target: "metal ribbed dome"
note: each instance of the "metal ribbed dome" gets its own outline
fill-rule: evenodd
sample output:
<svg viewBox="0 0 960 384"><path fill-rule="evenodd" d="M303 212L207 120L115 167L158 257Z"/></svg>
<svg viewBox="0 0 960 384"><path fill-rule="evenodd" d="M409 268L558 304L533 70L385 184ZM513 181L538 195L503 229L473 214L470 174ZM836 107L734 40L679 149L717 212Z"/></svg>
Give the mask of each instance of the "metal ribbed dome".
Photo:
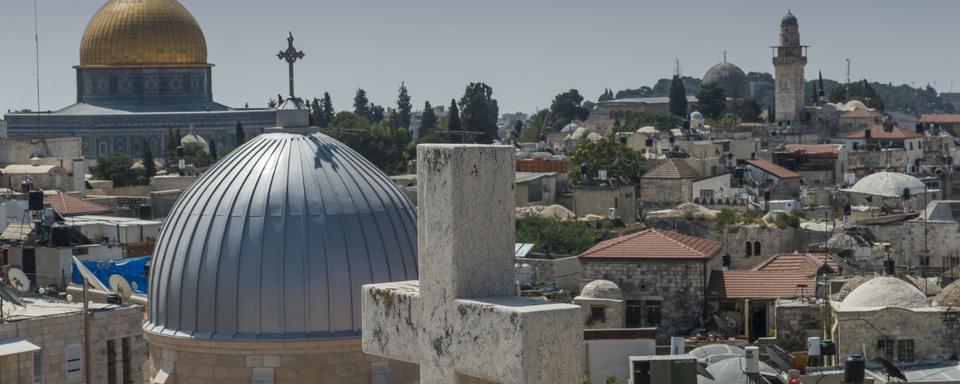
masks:
<svg viewBox="0 0 960 384"><path fill-rule="evenodd" d="M798 25L798 21L796 17L788 9L788 13L782 17L781 22L781 26L796 26Z"/></svg>
<svg viewBox="0 0 960 384"><path fill-rule="evenodd" d="M703 84L714 83L719 85L724 88L726 97L741 98L749 96L749 81L745 73L737 66L731 63L725 61L711 67L704 76L702 82Z"/></svg>
<svg viewBox="0 0 960 384"><path fill-rule="evenodd" d="M110 0L97 13L87 25L81 42L80 55L80 67L152 67L207 66L207 48L205 38L201 28L192 15L177 0Z"/></svg>
<svg viewBox="0 0 960 384"><path fill-rule="evenodd" d="M157 241L151 274L148 315L145 331L169 336L220 339L309 339L359 336L361 327L359 290L362 284L417 279L416 220L414 207L395 184L360 155L328 136L273 133L258 136L226 156L183 193L169 214Z"/></svg>

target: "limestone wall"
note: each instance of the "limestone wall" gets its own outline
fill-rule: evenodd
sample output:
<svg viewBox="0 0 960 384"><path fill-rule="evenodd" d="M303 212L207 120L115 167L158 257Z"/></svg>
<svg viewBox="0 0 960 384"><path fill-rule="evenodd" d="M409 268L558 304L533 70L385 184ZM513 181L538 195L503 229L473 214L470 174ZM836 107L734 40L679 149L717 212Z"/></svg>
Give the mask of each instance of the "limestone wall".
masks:
<svg viewBox="0 0 960 384"><path fill-rule="evenodd" d="M176 339L147 334L150 344L150 355L153 367L151 375L166 364L174 366L170 379L175 383L232 383L249 382L257 378L271 378L273 383L281 384L288 383L416 383L419 379L419 369L416 365L389 360L362 353L360 338L302 341L218 341L183 339Z"/></svg>
<svg viewBox="0 0 960 384"><path fill-rule="evenodd" d="M645 210L656 209L671 208L682 203L692 201L692 187L689 180L675 179L645 179L641 181L639 198Z"/></svg>
<svg viewBox="0 0 960 384"><path fill-rule="evenodd" d="M820 305L800 303L793 301L778 300L775 309L775 327L776 331L775 344L789 352L806 350L807 337L823 336L820 325Z"/></svg>
<svg viewBox="0 0 960 384"><path fill-rule="evenodd" d="M94 311L91 317L91 373L93 383L107 383L107 340L115 341L116 354L115 367L118 380L122 380L122 340L127 337L130 344L129 352L132 382L142 382L145 363L145 352L146 344L142 336L142 318L143 308L139 306L130 306L125 308L98 311ZM81 311L65 315L47 316L35 319L0 324L0 340L20 337L42 348L43 376L45 384L80 383L83 376L68 378L66 368L67 348L73 345L79 345L82 352L83 344L83 317ZM33 359L31 353L0 359L0 383L33 383ZM15 367L19 364L20 370L9 370L8 367Z"/></svg>
<svg viewBox="0 0 960 384"><path fill-rule="evenodd" d="M554 283L559 288L567 290L571 292L579 292L580 284L580 261L578 257L574 256L564 258L552 259L524 258L516 258L516 263L529 264L534 270L533 282L537 283Z"/></svg>
<svg viewBox="0 0 960 384"><path fill-rule="evenodd" d="M623 221L628 223L632 223L636 221L637 208L635 195L633 186L611 187L575 186L571 187L573 198L571 207L567 207L576 213L580 217L590 214L599 215L605 217L607 216L609 208L617 208L617 214L622 217Z"/></svg>
<svg viewBox="0 0 960 384"><path fill-rule="evenodd" d="M833 339L837 345L839 357L841 361L851 354L861 354L861 349L865 347L867 356L878 356L877 339L903 340L913 340L915 350L914 354L917 359L948 356L954 351L954 341L950 340L942 318L944 313L938 310L913 311L900 308L891 307L875 310L850 312L846 311L834 311L836 325ZM894 348L895 360L900 361L902 358Z"/></svg>
<svg viewBox="0 0 960 384"><path fill-rule="evenodd" d="M581 280L585 282L601 279L612 281L621 288L625 301L636 300L661 300L661 320L657 336L659 341L667 341L669 337L687 333L695 328L703 308L708 275L704 261L644 260L618 260L581 258L582 273Z"/></svg>

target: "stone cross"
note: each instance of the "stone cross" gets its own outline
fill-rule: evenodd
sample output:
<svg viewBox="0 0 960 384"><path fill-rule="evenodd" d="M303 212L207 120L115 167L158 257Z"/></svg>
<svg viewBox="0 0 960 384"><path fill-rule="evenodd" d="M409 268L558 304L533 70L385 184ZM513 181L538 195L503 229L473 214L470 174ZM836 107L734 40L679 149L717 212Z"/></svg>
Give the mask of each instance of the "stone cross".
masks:
<svg viewBox="0 0 960 384"><path fill-rule="evenodd" d="M293 45L294 38L291 31L287 39L288 43L288 49L281 51L277 54L278 58L287 62L289 66L289 97L295 99L294 88L294 63L299 60L305 58L305 53L302 51L298 51Z"/></svg>
<svg viewBox="0 0 960 384"><path fill-rule="evenodd" d="M419 145L418 150L418 213L419 281L363 285L362 306L363 351L369 354L419 364L422 384L466 383L472 378L507 384L540 383L575 384L583 381L583 323L579 306L555 303L517 296L515 287L514 256L515 231L514 148L506 146L450 145Z"/></svg>

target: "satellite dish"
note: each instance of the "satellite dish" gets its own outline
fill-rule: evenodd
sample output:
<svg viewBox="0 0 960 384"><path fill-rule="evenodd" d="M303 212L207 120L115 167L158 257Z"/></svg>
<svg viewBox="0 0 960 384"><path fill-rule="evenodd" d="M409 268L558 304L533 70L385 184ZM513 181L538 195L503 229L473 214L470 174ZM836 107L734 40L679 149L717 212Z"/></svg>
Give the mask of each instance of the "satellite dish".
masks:
<svg viewBox="0 0 960 384"><path fill-rule="evenodd" d="M116 293L120 297L125 300L128 299L132 295L133 291L130 285L124 277L115 274L109 277L109 282L111 291Z"/></svg>
<svg viewBox="0 0 960 384"><path fill-rule="evenodd" d="M20 292L28 292L30 285L30 281L26 274L22 270L15 268L11 268L8 272L8 278L10 286L14 288Z"/></svg>
<svg viewBox="0 0 960 384"><path fill-rule="evenodd" d="M24 303L17 294L8 288L4 286L0 285L0 302L7 301L19 306L26 307Z"/></svg>
<svg viewBox="0 0 960 384"><path fill-rule="evenodd" d="M106 286L88 269L73 255L73 263L77 268L80 273L83 277L87 284L95 289L107 292L111 292L113 290Z"/></svg>
<svg viewBox="0 0 960 384"><path fill-rule="evenodd" d="M774 346L768 345L766 347L766 351L770 360L781 370L779 371L785 372L795 368L790 362L792 360L787 354L776 348Z"/></svg>
<svg viewBox="0 0 960 384"><path fill-rule="evenodd" d="M888 360L879 356L874 358L874 360L880 363L883 367L884 374L890 377L896 378L907 382L907 379L905 375L898 367Z"/></svg>
<svg viewBox="0 0 960 384"><path fill-rule="evenodd" d="M702 364L698 362L696 365L697 373L698 375L710 380L715 380L715 379L712 375L706 368L706 364Z"/></svg>

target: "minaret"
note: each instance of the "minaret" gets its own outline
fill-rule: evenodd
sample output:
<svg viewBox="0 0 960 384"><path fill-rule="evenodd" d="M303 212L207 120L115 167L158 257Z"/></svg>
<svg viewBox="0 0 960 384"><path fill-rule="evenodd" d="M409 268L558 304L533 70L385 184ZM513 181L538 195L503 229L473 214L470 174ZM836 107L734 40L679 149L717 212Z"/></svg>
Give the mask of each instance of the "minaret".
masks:
<svg viewBox="0 0 960 384"><path fill-rule="evenodd" d="M804 107L805 91L804 68L807 62L806 53L806 46L800 44L797 18L789 11L782 19L780 25L780 37L779 46L772 47L774 51L773 63L775 68L775 116L778 123L797 125L801 113Z"/></svg>

